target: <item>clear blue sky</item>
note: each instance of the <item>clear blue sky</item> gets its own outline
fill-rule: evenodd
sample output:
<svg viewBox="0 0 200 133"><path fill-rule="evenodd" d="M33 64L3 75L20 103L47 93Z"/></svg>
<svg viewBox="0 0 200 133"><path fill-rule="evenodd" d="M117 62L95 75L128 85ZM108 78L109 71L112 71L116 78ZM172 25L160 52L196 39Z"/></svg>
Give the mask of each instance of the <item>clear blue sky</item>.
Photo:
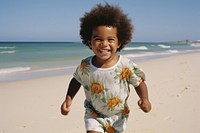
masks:
<svg viewBox="0 0 200 133"><path fill-rule="evenodd" d="M105 3L106 0L0 0L0 41L81 41L79 35L79 24L80 26L79 18L86 12L90 11L91 8L98 3ZM200 0L107 0L108 3L113 4L118 4L129 16L132 20L136 30L134 31L133 41L145 41L156 42L163 41L192 40L200 40Z"/></svg>

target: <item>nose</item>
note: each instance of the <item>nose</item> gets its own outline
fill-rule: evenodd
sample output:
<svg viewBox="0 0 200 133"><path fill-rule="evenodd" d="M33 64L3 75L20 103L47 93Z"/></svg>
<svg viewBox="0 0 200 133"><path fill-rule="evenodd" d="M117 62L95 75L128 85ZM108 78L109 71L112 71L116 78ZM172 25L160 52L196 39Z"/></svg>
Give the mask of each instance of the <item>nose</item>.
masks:
<svg viewBox="0 0 200 133"><path fill-rule="evenodd" d="M101 46L107 46L108 45L108 41L106 40L102 40L101 42Z"/></svg>

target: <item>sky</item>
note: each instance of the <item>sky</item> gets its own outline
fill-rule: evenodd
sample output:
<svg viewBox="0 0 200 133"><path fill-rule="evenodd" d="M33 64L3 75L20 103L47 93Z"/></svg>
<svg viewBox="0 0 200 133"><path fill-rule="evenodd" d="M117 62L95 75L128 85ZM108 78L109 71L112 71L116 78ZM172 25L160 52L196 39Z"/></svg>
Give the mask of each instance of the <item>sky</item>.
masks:
<svg viewBox="0 0 200 133"><path fill-rule="evenodd" d="M132 41L139 42L164 42L169 41L192 40L200 40L200 0L4 0L0 0L0 41L54 41L62 42L81 41L79 34L80 27L80 23L79 19L82 17L85 12L89 12L95 5L100 3L105 4L105 1L110 4L116 5L120 6L132 21L135 28Z"/></svg>

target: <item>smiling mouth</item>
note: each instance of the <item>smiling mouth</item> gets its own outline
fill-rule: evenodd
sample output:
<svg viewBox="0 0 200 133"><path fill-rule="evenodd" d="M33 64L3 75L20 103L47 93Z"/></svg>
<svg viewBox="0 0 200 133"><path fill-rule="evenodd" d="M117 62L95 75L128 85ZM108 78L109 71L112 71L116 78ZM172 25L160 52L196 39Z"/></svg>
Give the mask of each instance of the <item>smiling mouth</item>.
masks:
<svg viewBox="0 0 200 133"><path fill-rule="evenodd" d="M99 49L99 52L103 54L105 53L105 54L110 52L112 50L106 49Z"/></svg>

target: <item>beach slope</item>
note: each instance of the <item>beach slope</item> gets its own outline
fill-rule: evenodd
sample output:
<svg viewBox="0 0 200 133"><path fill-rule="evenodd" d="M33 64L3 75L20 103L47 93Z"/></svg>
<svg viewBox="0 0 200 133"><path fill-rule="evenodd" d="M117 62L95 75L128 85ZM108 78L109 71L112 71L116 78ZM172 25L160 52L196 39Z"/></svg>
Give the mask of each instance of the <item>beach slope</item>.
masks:
<svg viewBox="0 0 200 133"><path fill-rule="evenodd" d="M200 108L199 104L200 98L200 70L199 72L200 65L200 53L191 54L180 55L136 63L145 71L147 78L146 84L147 83L149 90L149 95L153 108L151 112L147 114L142 112L137 105L138 97L133 89L129 100L129 106L132 108L128 122L128 127L125 133L185 133L200 132L199 122L200 124ZM84 110L83 103L85 98L83 88L78 93L75 98L70 112L68 116L62 116L60 113L60 106L65 97L67 87L71 79L72 75L65 75L67 76L51 77L28 80L4 83L0 83L0 133L57 133L85 133L83 117L84 119Z"/></svg>

